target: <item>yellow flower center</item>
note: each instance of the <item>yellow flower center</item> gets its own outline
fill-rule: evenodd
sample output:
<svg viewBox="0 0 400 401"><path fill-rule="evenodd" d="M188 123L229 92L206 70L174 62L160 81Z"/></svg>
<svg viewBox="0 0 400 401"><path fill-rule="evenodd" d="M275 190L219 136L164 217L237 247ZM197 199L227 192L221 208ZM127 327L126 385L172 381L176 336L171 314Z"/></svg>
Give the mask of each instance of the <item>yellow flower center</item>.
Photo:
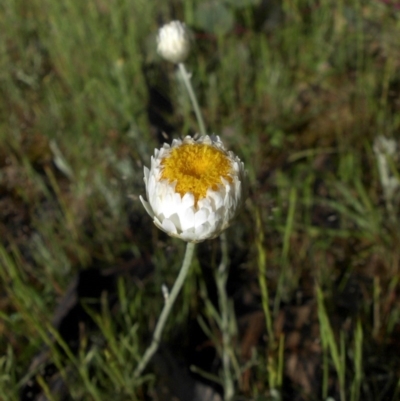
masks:
<svg viewBox="0 0 400 401"><path fill-rule="evenodd" d="M177 182L175 190L182 196L189 192L193 194L195 198L195 202L205 197L208 189L217 190L218 185L222 183L221 177L230 182L233 180L229 175L231 171L231 164L229 159L224 152L208 144L184 144L180 146L173 148L168 156L160 162L163 167L161 177L171 182Z"/></svg>

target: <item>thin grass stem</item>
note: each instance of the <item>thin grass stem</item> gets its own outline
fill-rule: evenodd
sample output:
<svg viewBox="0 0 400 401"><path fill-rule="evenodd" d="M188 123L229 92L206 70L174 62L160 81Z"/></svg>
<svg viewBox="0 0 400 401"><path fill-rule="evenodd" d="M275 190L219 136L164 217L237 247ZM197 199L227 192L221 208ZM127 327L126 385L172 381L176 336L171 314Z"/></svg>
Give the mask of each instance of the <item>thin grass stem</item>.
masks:
<svg viewBox="0 0 400 401"><path fill-rule="evenodd" d="M230 350L231 346L230 323L231 318L229 302L226 287L228 276L229 258L226 234L222 233L220 237L221 243L222 258L215 275L218 294L218 298L221 318L222 346L223 385L224 389L224 401L231 401L234 395L234 386L231 369Z"/></svg>

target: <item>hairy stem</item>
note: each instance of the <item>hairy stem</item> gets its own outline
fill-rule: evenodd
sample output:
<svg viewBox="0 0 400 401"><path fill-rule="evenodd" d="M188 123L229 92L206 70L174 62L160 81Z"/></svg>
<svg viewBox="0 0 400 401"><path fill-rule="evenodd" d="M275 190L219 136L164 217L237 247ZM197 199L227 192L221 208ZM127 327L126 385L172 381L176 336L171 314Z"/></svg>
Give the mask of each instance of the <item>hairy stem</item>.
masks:
<svg viewBox="0 0 400 401"><path fill-rule="evenodd" d="M161 339L162 333L169 315L176 299L182 287L190 267L194 252L195 244L188 242L186 248L185 254L181 269L170 293L166 298L164 306L156 326L151 343L145 352L134 373L134 377L139 377L146 367L157 350Z"/></svg>
<svg viewBox="0 0 400 401"><path fill-rule="evenodd" d="M206 135L206 131L204 122L198 102L195 94L190 80L191 78L190 74L187 71L184 64L183 63L179 63L178 65L180 73L183 79L183 81L188 92L194 111L198 122L201 135Z"/></svg>

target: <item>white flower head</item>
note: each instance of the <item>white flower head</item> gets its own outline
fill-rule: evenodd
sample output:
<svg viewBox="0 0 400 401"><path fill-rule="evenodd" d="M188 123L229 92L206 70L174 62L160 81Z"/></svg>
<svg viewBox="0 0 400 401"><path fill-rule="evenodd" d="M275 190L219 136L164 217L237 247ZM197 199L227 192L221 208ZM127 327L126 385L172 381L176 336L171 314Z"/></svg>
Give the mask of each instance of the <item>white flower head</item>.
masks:
<svg viewBox="0 0 400 401"><path fill-rule="evenodd" d="M171 146L165 143L161 149L156 149L152 158L150 170L144 166L144 180L146 187L147 201L140 197L145 209L152 218L156 226L171 236L177 237L189 242L200 242L218 236L231 223L243 201L246 176L244 165L236 155L226 149L218 136L211 137L203 136L196 140L188 136L181 140L174 140Z"/></svg>
<svg viewBox="0 0 400 401"><path fill-rule="evenodd" d="M375 138L373 145L373 149L377 159L378 168L380 181L383 188L385 197L388 202L392 202L394 198L400 187L400 181L397 176L395 176L391 170L390 164L390 160L394 161L398 158L397 143L394 139L387 138L383 136L379 136Z"/></svg>
<svg viewBox="0 0 400 401"><path fill-rule="evenodd" d="M185 24L178 21L173 21L160 28L157 37L157 52L165 59L173 63L181 63L187 58L190 48L190 41L189 32Z"/></svg>

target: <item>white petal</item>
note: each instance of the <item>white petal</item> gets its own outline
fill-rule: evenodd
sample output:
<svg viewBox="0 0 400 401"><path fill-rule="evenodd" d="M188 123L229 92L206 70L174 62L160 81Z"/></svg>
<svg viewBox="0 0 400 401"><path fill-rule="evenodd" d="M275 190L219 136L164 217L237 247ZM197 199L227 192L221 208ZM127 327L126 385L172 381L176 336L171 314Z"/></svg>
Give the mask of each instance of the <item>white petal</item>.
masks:
<svg viewBox="0 0 400 401"><path fill-rule="evenodd" d="M209 191L211 190L207 191L207 196L210 200L213 206L214 211L215 210L218 209L223 206L224 202L224 194L221 190L220 192L216 191Z"/></svg>
<svg viewBox="0 0 400 401"><path fill-rule="evenodd" d="M152 203L152 200L154 197L156 186L156 181L154 175L150 175L148 180L147 183L146 189L147 194L147 198L150 203Z"/></svg>
<svg viewBox="0 0 400 401"><path fill-rule="evenodd" d="M182 144L182 140L178 139L174 139L172 142L172 143L171 147L173 148L181 145Z"/></svg>
<svg viewBox="0 0 400 401"><path fill-rule="evenodd" d="M166 233L171 234L176 234L177 232L177 230L175 226L171 220L169 219L164 219L162 223L161 224L162 228Z"/></svg>
<svg viewBox="0 0 400 401"><path fill-rule="evenodd" d="M203 239L207 238L209 235L211 231L211 227L209 223L206 223L196 227L195 232L196 238Z"/></svg>
<svg viewBox="0 0 400 401"><path fill-rule="evenodd" d="M182 230L180 219L178 214L177 213L173 213L175 214L170 215L169 220L173 223L176 228L177 232L181 232Z"/></svg>
<svg viewBox="0 0 400 401"><path fill-rule="evenodd" d="M195 208L191 207L190 208L182 210L183 211L179 214L182 230L183 231L185 231L189 229L194 229L195 225L194 209Z"/></svg>
<svg viewBox="0 0 400 401"><path fill-rule="evenodd" d="M196 241L197 237L196 237L194 229L192 229L194 228L190 229L181 233L180 236L180 238L186 241L191 242Z"/></svg>
<svg viewBox="0 0 400 401"><path fill-rule="evenodd" d="M195 199L193 194L191 193L186 193L182 198L182 207L186 209L186 208L193 207L195 203Z"/></svg>
<svg viewBox="0 0 400 401"><path fill-rule="evenodd" d="M204 209L209 211L209 213L212 209L211 199L208 197L207 197L198 201L198 208L200 209ZM206 195L208 196L208 194Z"/></svg>
<svg viewBox="0 0 400 401"><path fill-rule="evenodd" d="M153 211L149 203L147 201L143 200L145 199L141 196L139 197L147 213L148 213L153 219L154 215Z"/></svg>
<svg viewBox="0 0 400 401"><path fill-rule="evenodd" d="M203 208L201 209L195 213L194 218L194 224L196 228L202 225L206 222L209 215L209 211L205 208Z"/></svg>
<svg viewBox="0 0 400 401"><path fill-rule="evenodd" d="M150 170L145 166L144 167L144 180L147 186L147 183L149 175Z"/></svg>

